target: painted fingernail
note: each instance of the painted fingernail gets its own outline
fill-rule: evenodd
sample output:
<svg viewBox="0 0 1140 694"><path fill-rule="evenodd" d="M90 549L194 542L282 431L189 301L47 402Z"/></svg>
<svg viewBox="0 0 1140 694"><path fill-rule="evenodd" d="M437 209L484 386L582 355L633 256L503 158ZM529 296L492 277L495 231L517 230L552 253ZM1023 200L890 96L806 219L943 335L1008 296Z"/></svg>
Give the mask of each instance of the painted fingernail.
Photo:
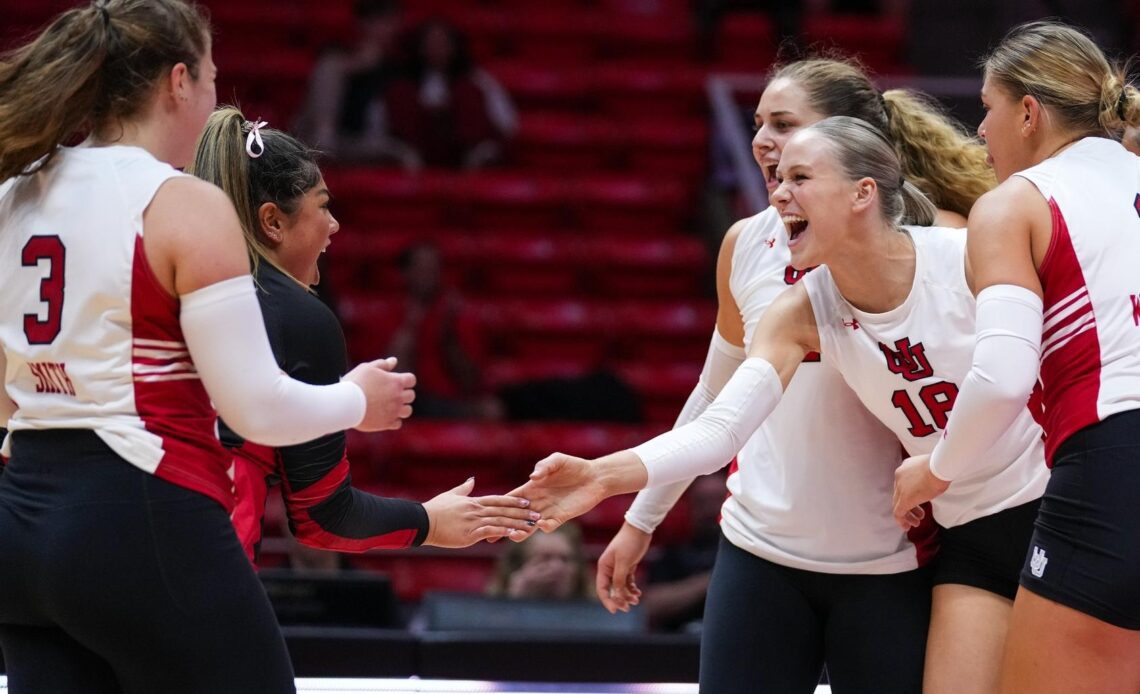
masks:
<svg viewBox="0 0 1140 694"><path fill-rule="evenodd" d="M519 503L520 507L526 508L530 506L530 501L526 499L519 499Z"/></svg>
<svg viewBox="0 0 1140 694"><path fill-rule="evenodd" d="M530 521L526 521L526 523L528 526L532 526L532 527L536 525L536 522L532 520L528 520Z"/></svg>
<svg viewBox="0 0 1140 694"><path fill-rule="evenodd" d="M541 514L533 511L528 514L529 519L532 521L537 521L541 519Z"/></svg>

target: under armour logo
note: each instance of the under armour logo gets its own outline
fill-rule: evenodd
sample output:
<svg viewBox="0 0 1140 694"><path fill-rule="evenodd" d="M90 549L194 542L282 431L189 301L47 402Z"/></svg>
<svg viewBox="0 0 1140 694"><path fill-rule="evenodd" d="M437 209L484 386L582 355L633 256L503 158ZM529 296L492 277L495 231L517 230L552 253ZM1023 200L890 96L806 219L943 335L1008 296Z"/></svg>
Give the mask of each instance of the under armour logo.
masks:
<svg viewBox="0 0 1140 694"><path fill-rule="evenodd" d="M860 327L858 320L853 317L850 321L844 320L843 325L852 329L853 330L858 330Z"/></svg>
<svg viewBox="0 0 1140 694"><path fill-rule="evenodd" d="M767 248L773 248L775 244L776 240L775 237L771 237L763 242L769 247Z"/></svg>
<svg viewBox="0 0 1140 694"><path fill-rule="evenodd" d="M921 342L911 345L909 338L902 338L894 342L894 350L880 342L879 346L886 359L886 365L891 372L902 376L909 381L916 381L933 376L933 368L925 356L924 346Z"/></svg>
<svg viewBox="0 0 1140 694"><path fill-rule="evenodd" d="M1034 545L1030 562L1030 570L1033 576L1038 578L1042 577L1048 563L1048 559L1044 550Z"/></svg>

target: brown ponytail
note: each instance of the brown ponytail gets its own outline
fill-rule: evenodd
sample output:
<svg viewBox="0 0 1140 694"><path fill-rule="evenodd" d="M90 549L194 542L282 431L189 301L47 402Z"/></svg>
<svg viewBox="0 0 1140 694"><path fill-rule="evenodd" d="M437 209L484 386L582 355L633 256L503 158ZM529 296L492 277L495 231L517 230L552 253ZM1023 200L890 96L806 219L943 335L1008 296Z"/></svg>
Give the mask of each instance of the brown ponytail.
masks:
<svg viewBox="0 0 1140 694"><path fill-rule="evenodd" d="M196 79L199 61L208 48L209 25L201 9L180 0L101 0L91 5L61 13L35 40L0 57L0 181L34 171L51 162L57 147L71 138L138 115L156 82L175 64L184 63Z"/></svg>

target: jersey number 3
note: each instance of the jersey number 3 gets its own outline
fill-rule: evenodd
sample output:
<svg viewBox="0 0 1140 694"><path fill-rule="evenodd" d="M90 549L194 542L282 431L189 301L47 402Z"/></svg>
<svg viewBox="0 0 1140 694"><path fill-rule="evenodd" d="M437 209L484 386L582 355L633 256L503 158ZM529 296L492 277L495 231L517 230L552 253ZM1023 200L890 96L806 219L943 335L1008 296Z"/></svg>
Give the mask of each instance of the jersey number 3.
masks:
<svg viewBox="0 0 1140 694"><path fill-rule="evenodd" d="M40 281L39 299L47 306L47 317L41 321L38 313L24 313L23 329L29 344L39 345L50 344L58 335L61 329L61 324L64 294L65 248L59 236L32 236L22 249L22 266L27 267L36 267L41 260L47 260L48 273Z"/></svg>

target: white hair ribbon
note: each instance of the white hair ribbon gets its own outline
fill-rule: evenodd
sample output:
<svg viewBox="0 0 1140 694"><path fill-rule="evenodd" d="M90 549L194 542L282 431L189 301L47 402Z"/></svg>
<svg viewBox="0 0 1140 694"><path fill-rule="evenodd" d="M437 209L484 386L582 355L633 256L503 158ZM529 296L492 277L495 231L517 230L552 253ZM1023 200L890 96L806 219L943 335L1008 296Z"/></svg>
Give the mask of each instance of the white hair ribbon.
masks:
<svg viewBox="0 0 1140 694"><path fill-rule="evenodd" d="M265 152L265 147L259 129L268 125L265 121L258 120L256 121L247 121L250 131L247 136L245 145L247 154L252 158L258 158ZM253 148L256 143L256 150Z"/></svg>

